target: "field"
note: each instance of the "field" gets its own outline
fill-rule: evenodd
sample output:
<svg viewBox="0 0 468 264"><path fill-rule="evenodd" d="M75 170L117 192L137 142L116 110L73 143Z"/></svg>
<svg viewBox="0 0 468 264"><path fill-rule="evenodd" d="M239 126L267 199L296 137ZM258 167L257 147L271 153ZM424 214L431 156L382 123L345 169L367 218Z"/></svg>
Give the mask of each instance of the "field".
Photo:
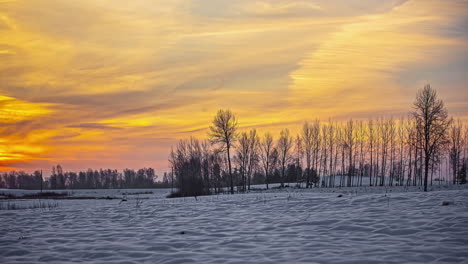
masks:
<svg viewBox="0 0 468 264"><path fill-rule="evenodd" d="M447 262L468 263L468 189L455 186L449 188L441 186L428 193L397 187L378 188L290 189L251 192L246 194L224 195L168 199L164 197L171 191L166 189L144 190L92 190L74 191L72 196L126 197L126 201L111 199L55 200L58 207L0 211L0 263L30 263L37 262L60 263L66 262L117 263L312 263L405 263ZM25 200L15 200L7 202L32 203Z"/></svg>

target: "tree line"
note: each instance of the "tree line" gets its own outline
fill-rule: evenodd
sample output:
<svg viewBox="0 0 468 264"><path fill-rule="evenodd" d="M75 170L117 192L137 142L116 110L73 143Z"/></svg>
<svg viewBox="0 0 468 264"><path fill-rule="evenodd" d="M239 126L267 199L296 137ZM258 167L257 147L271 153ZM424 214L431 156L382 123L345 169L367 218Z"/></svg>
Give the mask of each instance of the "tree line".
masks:
<svg viewBox="0 0 468 264"><path fill-rule="evenodd" d="M468 126L460 121L449 117L443 101L438 98L437 93L429 84L419 90L409 115L401 118L373 118L366 120L349 120L345 122L315 120L303 124L300 132L294 135L286 127L276 136L267 131L261 135L255 129L240 132L237 117L229 110L219 110L212 121L206 140L193 138L181 140L170 150L169 161L180 196L202 195L227 191L231 193L250 190L252 184L264 183L267 189L271 183L279 183L281 187L291 183L308 188L313 187L390 186L423 186L426 192L428 185L443 181L458 184L466 183L468 140Z"/></svg>
<svg viewBox="0 0 468 264"><path fill-rule="evenodd" d="M0 188L21 189L113 189L136 188L170 188L172 184L171 175L165 172L161 182L156 181L158 177L155 173L154 169L150 168L144 168L136 170L130 169L126 169L121 172L114 169L104 169L96 170L88 169L87 171L71 172L64 172L61 165L52 166L52 173L49 178L44 179L41 171L36 171L31 174L13 171L0 174Z"/></svg>

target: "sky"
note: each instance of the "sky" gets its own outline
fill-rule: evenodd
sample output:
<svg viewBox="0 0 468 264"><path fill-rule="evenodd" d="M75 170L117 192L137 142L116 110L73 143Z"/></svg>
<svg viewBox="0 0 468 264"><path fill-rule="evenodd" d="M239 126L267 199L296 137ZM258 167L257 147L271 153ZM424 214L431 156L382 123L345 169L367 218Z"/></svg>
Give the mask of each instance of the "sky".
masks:
<svg viewBox="0 0 468 264"><path fill-rule="evenodd" d="M42 169L49 172L53 165L61 164L65 171L106 168L129 168L154 167L158 173L167 170L169 148L180 139L192 136L205 137L216 110L229 108L237 115L241 129L257 128L262 132L269 130L275 134L283 127L298 128L306 120L325 120L364 119L383 116L405 117L409 112L417 90L430 83L445 102L450 115L464 119L468 118L468 1L413 1L347 0L292 1L280 0L261 1L249 0L79 0L0 0L0 171Z"/></svg>

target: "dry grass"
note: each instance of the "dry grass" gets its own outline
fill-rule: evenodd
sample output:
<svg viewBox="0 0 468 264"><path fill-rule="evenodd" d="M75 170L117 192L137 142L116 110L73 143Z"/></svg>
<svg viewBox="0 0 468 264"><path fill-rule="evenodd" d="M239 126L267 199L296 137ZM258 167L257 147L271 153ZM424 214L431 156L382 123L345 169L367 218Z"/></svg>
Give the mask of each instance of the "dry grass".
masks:
<svg viewBox="0 0 468 264"><path fill-rule="evenodd" d="M0 202L0 210L14 210L35 209L53 209L58 207L58 202L46 201L35 201L31 203L20 202L7 200L6 202Z"/></svg>

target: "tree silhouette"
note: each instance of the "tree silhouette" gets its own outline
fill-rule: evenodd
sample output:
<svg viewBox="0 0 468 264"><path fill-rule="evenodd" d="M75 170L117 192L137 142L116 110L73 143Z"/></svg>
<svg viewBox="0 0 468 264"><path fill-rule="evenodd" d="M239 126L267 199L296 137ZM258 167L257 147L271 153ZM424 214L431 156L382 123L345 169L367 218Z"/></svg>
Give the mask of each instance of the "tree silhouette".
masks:
<svg viewBox="0 0 468 264"><path fill-rule="evenodd" d="M208 135L210 140L212 144L221 144L223 148L227 154L229 173L231 194L234 194L234 186L233 179L231 162L230 153L231 148L233 144L237 138L237 131L238 125L237 120L234 114L230 110L226 110L220 109L217 113L210 127L210 131Z"/></svg>
<svg viewBox="0 0 468 264"><path fill-rule="evenodd" d="M260 147L261 155L260 155L265 175L265 181L266 187L268 190L269 186L269 178L272 165L273 161L272 162L273 157L272 157L274 147L273 138L270 133L265 133L264 137L260 143Z"/></svg>
<svg viewBox="0 0 468 264"><path fill-rule="evenodd" d="M283 129L280 133L280 137L278 141L277 147L279 155L279 159L281 166L281 187L284 187L285 176L285 172L287 164L290 161L291 157L291 153L293 145L293 138L290 136L289 129Z"/></svg>
<svg viewBox="0 0 468 264"><path fill-rule="evenodd" d="M427 191L429 167L430 162L434 154L439 148L448 143L447 132L452 120L448 118L448 114L445 108L443 101L437 98L437 93L430 85L426 85L422 90L418 91L414 105L414 109L413 116L416 122L418 131L422 136L422 144L421 148L424 153L424 191Z"/></svg>
<svg viewBox="0 0 468 264"><path fill-rule="evenodd" d="M310 185L310 171L311 167L312 151L313 146L312 129L309 123L305 122L303 126L302 133L302 139L304 146L304 151L306 159L306 179L307 177L306 187L307 189Z"/></svg>

